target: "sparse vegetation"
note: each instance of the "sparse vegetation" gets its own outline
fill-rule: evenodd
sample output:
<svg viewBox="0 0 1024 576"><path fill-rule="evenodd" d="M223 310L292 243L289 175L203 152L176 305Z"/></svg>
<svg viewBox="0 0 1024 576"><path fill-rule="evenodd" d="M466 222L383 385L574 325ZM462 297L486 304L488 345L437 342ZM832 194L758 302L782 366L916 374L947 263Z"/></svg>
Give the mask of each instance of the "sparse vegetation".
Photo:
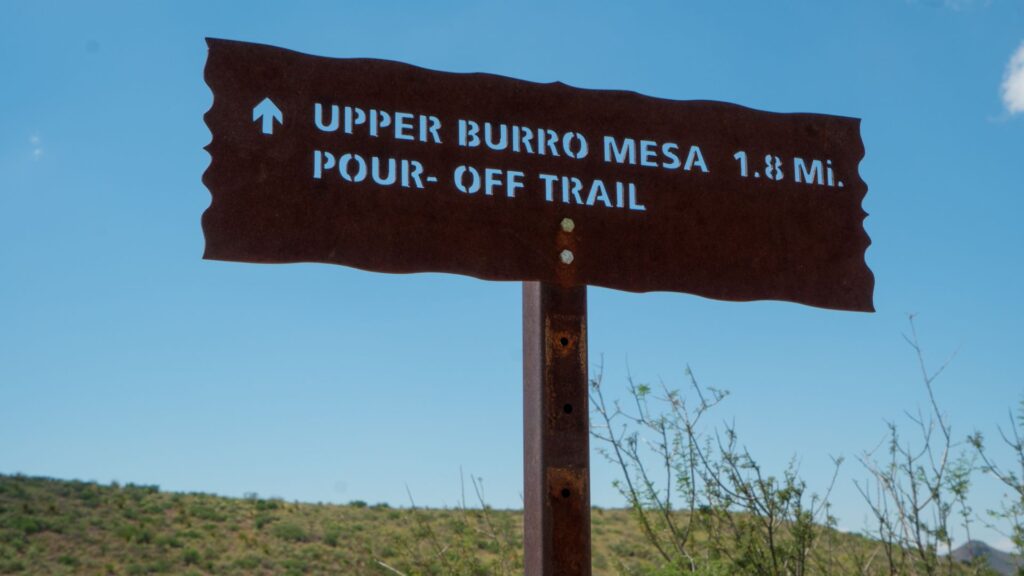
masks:
<svg viewBox="0 0 1024 576"><path fill-rule="evenodd" d="M705 429L702 420L728 396L724 391L702 387L689 369L692 404L682 392L662 386L659 391L629 379L627 404L606 401L600 376L591 383L592 404L596 417L592 434L599 443L599 451L619 468L621 479L614 483L629 505L639 530L654 551L654 568L642 573L657 576L676 574L723 575L738 574L764 576L855 573L855 558L866 553L873 543L866 538L837 533L829 505L830 485L820 494L811 494L792 463L777 476L768 472L740 442L735 426L727 426L720 432ZM837 471L841 461L834 461Z"/></svg>

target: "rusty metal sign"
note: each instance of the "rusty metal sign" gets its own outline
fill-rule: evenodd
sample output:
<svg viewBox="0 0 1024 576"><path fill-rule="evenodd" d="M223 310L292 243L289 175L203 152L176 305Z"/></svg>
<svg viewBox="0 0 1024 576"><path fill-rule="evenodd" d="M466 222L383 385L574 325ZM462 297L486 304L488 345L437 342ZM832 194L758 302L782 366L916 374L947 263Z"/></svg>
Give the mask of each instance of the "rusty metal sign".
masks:
<svg viewBox="0 0 1024 576"><path fill-rule="evenodd" d="M721 102L664 100L624 91L578 89L561 83L541 84L486 74L444 73L392 61L317 57L264 45L210 38L205 77L214 98L205 120L212 133L210 165L203 177L213 199L203 218L207 258L261 263L325 262L390 273L449 272L491 280L538 281L568 286L594 285L630 291L677 291L723 300L786 300L825 308L871 311L874 279L863 258L870 241L863 227L866 186L857 171L864 152L857 119L827 115L770 113Z"/></svg>

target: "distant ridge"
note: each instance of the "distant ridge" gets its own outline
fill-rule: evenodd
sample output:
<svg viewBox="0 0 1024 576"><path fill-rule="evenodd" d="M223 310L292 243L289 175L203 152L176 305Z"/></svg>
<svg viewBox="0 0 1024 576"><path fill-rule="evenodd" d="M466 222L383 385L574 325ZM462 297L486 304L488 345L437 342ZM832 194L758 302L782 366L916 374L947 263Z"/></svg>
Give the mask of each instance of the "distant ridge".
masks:
<svg viewBox="0 0 1024 576"><path fill-rule="evenodd" d="M990 568L1002 576L1015 576L1024 572L1019 572L1018 568L1024 568L1024 561L1018 556L998 550L981 541L972 540L953 550L951 554L954 559L962 563L970 563L976 558L985 558Z"/></svg>

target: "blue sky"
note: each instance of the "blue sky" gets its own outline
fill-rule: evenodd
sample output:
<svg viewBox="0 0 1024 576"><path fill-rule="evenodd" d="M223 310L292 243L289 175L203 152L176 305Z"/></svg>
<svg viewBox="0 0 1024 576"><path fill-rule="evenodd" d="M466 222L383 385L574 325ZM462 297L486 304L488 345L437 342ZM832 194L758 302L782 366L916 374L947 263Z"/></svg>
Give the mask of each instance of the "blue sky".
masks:
<svg viewBox="0 0 1024 576"><path fill-rule="evenodd" d="M1019 361L1024 308L1022 157L1024 135L1024 3L1014 0L807 2L482 2L106 3L5 2L0 9L0 110L0 472L158 484L167 489L274 495L297 500L407 503L406 485L421 505L452 505L459 497L459 469L483 477L491 504L520 507L522 468L520 286L441 274L394 276L326 265L250 265L202 260L200 217L210 198L201 181L210 135L202 119L212 100L202 75L208 36L267 43L324 56L394 59L437 70L492 73L590 88L625 89L663 98L720 100L771 111L828 113L862 118L869 264L876 275L875 314L836 312L777 302L729 303L670 293L635 294L590 288L590 351L613 395L623 392L627 365L636 379L682 386L688 364L704 383L733 391L716 418L735 421L744 442L768 467L779 471L795 454L811 487L827 484L831 455L847 456L834 496L842 527L861 530L866 517L852 480L866 475L853 458L882 439L886 423L926 402L912 351L901 339L914 312L926 352L936 365L958 352L935 388L959 438L977 428L990 437L1024 393ZM593 456L593 503L615 507L614 469ZM999 495L996 485L978 478L977 509L992 507Z"/></svg>

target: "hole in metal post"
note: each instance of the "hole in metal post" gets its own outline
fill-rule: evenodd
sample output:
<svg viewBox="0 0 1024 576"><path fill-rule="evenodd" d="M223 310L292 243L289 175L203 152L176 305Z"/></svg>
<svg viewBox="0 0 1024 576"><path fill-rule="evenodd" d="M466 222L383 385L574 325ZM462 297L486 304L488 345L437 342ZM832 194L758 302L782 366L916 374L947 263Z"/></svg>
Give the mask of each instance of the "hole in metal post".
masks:
<svg viewBox="0 0 1024 576"><path fill-rule="evenodd" d="M567 488L563 488L561 492L562 497L564 498L568 498L571 494L570 490Z"/></svg>
<svg viewBox="0 0 1024 576"><path fill-rule="evenodd" d="M566 403L563 407L563 411L567 414L571 413L573 409L573 405Z"/></svg>
<svg viewBox="0 0 1024 576"><path fill-rule="evenodd" d="M569 339L565 337L560 338L560 342L563 347L568 346L569 342Z"/></svg>

